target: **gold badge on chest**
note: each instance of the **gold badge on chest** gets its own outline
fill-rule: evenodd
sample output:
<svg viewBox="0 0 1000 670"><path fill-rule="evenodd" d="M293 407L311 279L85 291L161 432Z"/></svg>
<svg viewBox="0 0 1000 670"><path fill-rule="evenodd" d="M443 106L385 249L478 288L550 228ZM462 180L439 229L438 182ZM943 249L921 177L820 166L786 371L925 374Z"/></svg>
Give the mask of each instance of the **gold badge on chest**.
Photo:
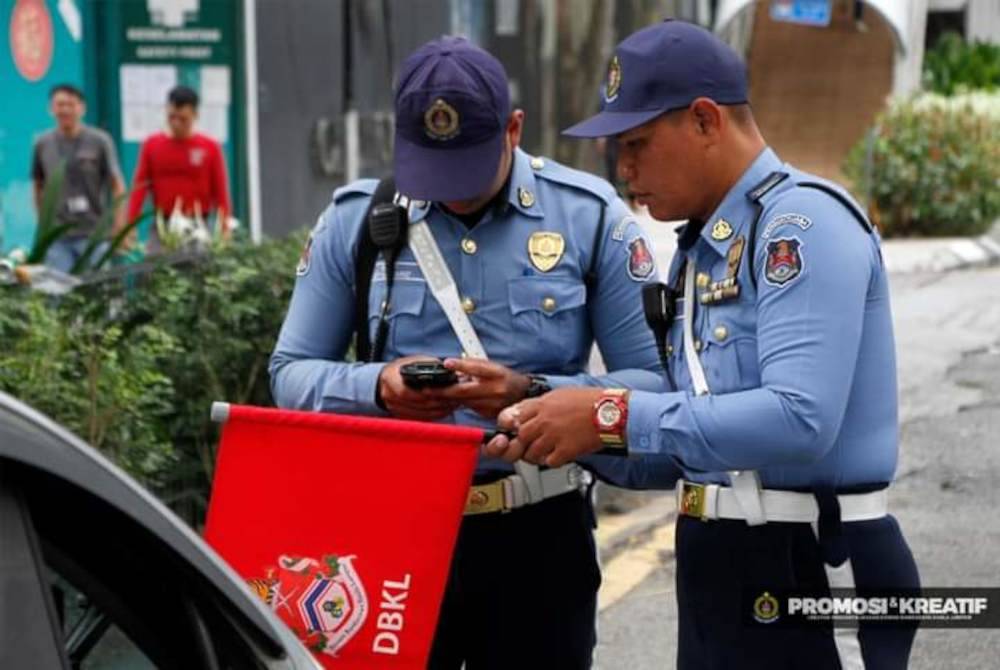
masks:
<svg viewBox="0 0 1000 670"><path fill-rule="evenodd" d="M548 272L556 266L565 251L565 240L559 233L549 232L535 232L530 237L528 243L529 256L533 265L541 272Z"/></svg>

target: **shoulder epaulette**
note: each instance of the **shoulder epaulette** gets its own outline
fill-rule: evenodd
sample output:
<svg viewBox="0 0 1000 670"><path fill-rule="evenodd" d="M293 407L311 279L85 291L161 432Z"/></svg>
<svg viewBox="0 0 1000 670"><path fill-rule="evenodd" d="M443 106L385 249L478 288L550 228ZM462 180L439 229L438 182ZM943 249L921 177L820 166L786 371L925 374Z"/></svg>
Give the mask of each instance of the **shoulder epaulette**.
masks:
<svg viewBox="0 0 1000 670"><path fill-rule="evenodd" d="M332 199L336 204L353 195L354 196L364 195L369 196L373 194L379 182L377 179L360 179L337 188L333 193Z"/></svg>
<svg viewBox="0 0 1000 670"><path fill-rule="evenodd" d="M789 177L788 172L776 171L771 173L760 182L748 191L746 195L751 201L757 203L766 195L770 192L779 184Z"/></svg>
<svg viewBox="0 0 1000 670"><path fill-rule="evenodd" d="M570 187L593 196L602 201L607 205L611 203L617 195L613 187L606 180L588 173L567 167L550 159L544 158L531 158L533 172L537 178Z"/></svg>

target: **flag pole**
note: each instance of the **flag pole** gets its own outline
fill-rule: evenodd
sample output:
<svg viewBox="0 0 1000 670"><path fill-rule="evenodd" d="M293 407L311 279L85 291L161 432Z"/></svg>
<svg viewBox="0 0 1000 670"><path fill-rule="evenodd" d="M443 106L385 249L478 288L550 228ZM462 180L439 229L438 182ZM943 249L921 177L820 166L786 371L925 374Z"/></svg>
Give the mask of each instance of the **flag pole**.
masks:
<svg viewBox="0 0 1000 670"><path fill-rule="evenodd" d="M210 416L212 421L218 423L224 423L229 419L230 404L225 402L217 401L213 401L211 407Z"/></svg>

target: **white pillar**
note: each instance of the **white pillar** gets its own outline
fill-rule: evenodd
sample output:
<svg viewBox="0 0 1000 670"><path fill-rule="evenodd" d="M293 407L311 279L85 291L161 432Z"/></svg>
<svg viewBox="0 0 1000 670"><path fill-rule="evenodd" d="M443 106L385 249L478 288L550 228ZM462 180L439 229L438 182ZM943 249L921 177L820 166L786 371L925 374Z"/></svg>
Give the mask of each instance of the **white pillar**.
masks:
<svg viewBox="0 0 1000 670"><path fill-rule="evenodd" d="M920 89L928 6L928 0L908 0L909 8L906 29L907 33L906 38L907 49L905 53L897 51L893 82L893 94L898 96L908 94Z"/></svg>
<svg viewBox="0 0 1000 670"><path fill-rule="evenodd" d="M978 41L1000 43L1000 3L995 0L969 0L966 12L966 37L969 42Z"/></svg>
<svg viewBox="0 0 1000 670"><path fill-rule="evenodd" d="M244 32L246 43L244 58L246 107L247 111L246 122L247 172L249 199L249 225L251 240L255 243L260 243L262 236L262 223L259 126L258 103L258 75L256 17L256 0L244 0Z"/></svg>

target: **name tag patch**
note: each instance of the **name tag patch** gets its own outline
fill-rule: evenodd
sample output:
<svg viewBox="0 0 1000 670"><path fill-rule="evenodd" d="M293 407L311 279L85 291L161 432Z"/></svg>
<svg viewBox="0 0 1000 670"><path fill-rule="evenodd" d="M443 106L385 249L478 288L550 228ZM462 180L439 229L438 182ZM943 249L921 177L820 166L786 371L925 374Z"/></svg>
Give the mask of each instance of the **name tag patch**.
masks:
<svg viewBox="0 0 1000 670"><path fill-rule="evenodd" d="M413 261L398 261L395 266L394 273L395 281L410 281L421 282L425 281L417 263ZM373 281L386 281L386 268L385 261L380 259L375 266L373 276Z"/></svg>
<svg viewBox="0 0 1000 670"><path fill-rule="evenodd" d="M802 230L807 230L812 224L810 219L800 214L790 213L780 215L771 220L766 226L762 234L762 238L767 239L778 228L784 225L794 225L798 227Z"/></svg>

